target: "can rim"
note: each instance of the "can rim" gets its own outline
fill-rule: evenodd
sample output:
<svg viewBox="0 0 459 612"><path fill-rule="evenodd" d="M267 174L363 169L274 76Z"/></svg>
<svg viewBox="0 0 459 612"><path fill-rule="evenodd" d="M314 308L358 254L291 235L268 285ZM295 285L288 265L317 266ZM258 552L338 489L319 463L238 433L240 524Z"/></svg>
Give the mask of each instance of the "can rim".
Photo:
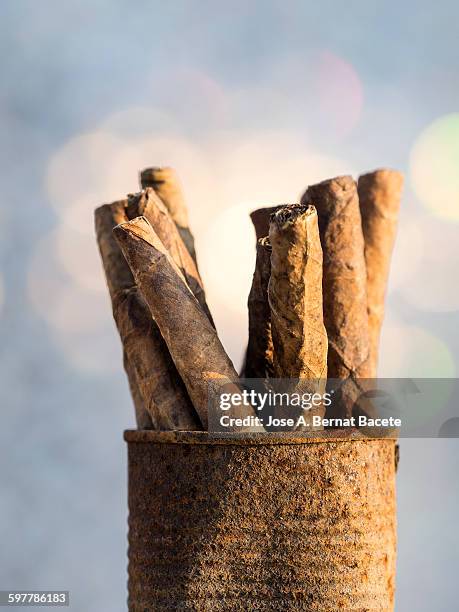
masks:
<svg viewBox="0 0 459 612"><path fill-rule="evenodd" d="M124 430L124 440L128 443L181 444L222 445L263 445L282 444L286 445L299 444L334 443L356 441L375 442L383 440L390 440L395 442L397 438L386 435L365 435L361 430L354 428L347 429L331 429L319 431L303 432L296 434L289 432L263 432L225 433L201 431L167 431L145 430Z"/></svg>

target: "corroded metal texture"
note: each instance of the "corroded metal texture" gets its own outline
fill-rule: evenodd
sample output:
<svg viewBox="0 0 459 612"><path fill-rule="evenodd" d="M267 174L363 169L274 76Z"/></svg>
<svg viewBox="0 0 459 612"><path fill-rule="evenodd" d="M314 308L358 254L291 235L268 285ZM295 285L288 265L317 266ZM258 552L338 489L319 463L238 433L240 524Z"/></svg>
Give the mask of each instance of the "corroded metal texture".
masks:
<svg viewBox="0 0 459 612"><path fill-rule="evenodd" d="M178 610L217 611L222 610L301 610L326 612L389 611L393 609L395 562L395 440L366 440L358 434L334 440L328 432L314 432L314 439L272 436L250 440L250 434L237 440L209 438L203 433L150 432L126 432L129 457L129 607L130 612Z"/></svg>

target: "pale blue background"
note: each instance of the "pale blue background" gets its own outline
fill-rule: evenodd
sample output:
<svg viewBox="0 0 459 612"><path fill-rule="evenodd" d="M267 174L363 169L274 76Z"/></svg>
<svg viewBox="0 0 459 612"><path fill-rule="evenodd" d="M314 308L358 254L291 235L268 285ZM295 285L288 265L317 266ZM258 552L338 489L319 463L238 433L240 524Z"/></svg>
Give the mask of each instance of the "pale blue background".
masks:
<svg viewBox="0 0 459 612"><path fill-rule="evenodd" d="M231 2L185 1L168 2L3 0L1 7L0 173L1 177L0 248L4 299L0 312L1 391L0 468L0 589L70 589L73 610L92 612L125 610L126 590L126 455L121 431L133 425L133 415L108 302L93 341L88 335L76 368L55 328L30 299L30 268L39 240L60 226L56 203L50 203L47 181L50 160L69 141L82 133L95 131L113 113L140 106L164 112L183 138L199 145L215 133L231 134L234 143L250 135L278 130L327 155L345 159L358 170L386 164L407 170L410 151L420 131L435 118L458 110L459 57L457 39L458 2L258 2L248 0ZM457 441L408 441L403 442L399 478L399 559L397 610L401 612L449 612L457 607L458 539L456 525L459 512L457 481L459 450ZM362 111L350 132L337 136L306 83L316 52L323 50L345 59L358 73L363 93ZM389 315L422 328L444 343L456 367L459 351L457 310L445 313L416 308L395 291L389 298ZM244 343L240 329L214 298L217 321L233 358L238 361ZM217 111L202 95L208 85L195 84L196 73L217 90ZM91 320L92 312L84 291L75 290L73 304ZM413 220L423 213L408 183L406 194ZM49 303L52 308L54 267L47 268L46 257L40 260L44 276L50 277ZM448 223L449 236L457 236L457 224ZM60 326L66 336L65 308ZM97 363L85 368L85 355ZM197 234L204 237L201 221Z"/></svg>

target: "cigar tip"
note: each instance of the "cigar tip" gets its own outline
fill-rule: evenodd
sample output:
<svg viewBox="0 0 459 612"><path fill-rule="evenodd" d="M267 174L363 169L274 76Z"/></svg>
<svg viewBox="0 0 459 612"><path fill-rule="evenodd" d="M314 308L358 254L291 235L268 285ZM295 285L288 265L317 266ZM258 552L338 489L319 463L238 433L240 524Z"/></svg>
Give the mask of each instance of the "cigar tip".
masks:
<svg viewBox="0 0 459 612"><path fill-rule="evenodd" d="M148 216L149 207L153 206L158 209L163 213L167 212L167 209L152 187L146 187L139 192L128 194L126 209L128 218L131 219L141 216Z"/></svg>
<svg viewBox="0 0 459 612"><path fill-rule="evenodd" d="M250 217L252 220L256 219L261 216L269 215L273 213L281 207L277 205L275 206L261 207L250 212Z"/></svg>
<svg viewBox="0 0 459 612"><path fill-rule="evenodd" d="M150 187L146 187L141 190L137 192L127 194L127 198L128 206L132 207L134 205L139 205L144 198L148 199L152 193L154 195L154 190ZM140 215L135 215L138 216Z"/></svg>
<svg viewBox="0 0 459 612"><path fill-rule="evenodd" d="M315 207L309 203L303 204L292 204L284 205L273 213L269 220L280 228L285 227L294 223L301 217L306 217L313 216L317 214Z"/></svg>
<svg viewBox="0 0 459 612"><path fill-rule="evenodd" d="M105 214L109 212L114 213L112 212L122 211L126 209L127 203L127 199L120 199L109 203L105 203L95 208L94 213L96 215Z"/></svg>
<svg viewBox="0 0 459 612"><path fill-rule="evenodd" d="M94 210L94 219L96 234L98 237L100 233L103 233L111 229L118 224L127 220L126 212L127 200L119 200L114 202L101 205Z"/></svg>
<svg viewBox="0 0 459 612"><path fill-rule="evenodd" d="M309 204L314 203L319 210L333 206L338 202L344 198L348 199L354 192L357 193L357 185L352 176L348 175L341 175L309 186L301 199L301 204Z"/></svg>
<svg viewBox="0 0 459 612"><path fill-rule="evenodd" d="M123 222L117 225L113 228L113 232L119 235L127 233L142 237L145 232L150 232L152 228L149 222L146 217L142 216L138 216L133 219Z"/></svg>
<svg viewBox="0 0 459 612"><path fill-rule="evenodd" d="M137 251L141 243L149 245L148 249L150 253L152 247L157 256L167 256L167 251L147 218L143 216L139 216L131 220L121 223L114 228L113 232L116 238L122 246L123 251L125 247L128 251L132 245L136 244L135 250Z"/></svg>
<svg viewBox="0 0 459 612"><path fill-rule="evenodd" d="M324 189L326 188L347 190L352 189L355 185L355 181L351 175L340 175L320 182L309 187L307 189Z"/></svg>

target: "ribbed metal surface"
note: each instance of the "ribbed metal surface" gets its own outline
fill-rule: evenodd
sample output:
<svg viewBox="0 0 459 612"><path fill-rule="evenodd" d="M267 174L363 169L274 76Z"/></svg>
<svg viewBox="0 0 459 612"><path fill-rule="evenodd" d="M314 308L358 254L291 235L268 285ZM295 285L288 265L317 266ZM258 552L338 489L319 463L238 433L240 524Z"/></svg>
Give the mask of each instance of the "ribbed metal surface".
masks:
<svg viewBox="0 0 459 612"><path fill-rule="evenodd" d="M209 611L228 610L389 611L393 609L395 562L395 442L391 440L318 440L293 443L259 444L223 442L204 444L201 433L197 445L188 434L180 444L180 434L173 443L161 441L161 436L137 437L131 432L127 435L129 452L129 606L131 612L166 610L188 610Z"/></svg>

